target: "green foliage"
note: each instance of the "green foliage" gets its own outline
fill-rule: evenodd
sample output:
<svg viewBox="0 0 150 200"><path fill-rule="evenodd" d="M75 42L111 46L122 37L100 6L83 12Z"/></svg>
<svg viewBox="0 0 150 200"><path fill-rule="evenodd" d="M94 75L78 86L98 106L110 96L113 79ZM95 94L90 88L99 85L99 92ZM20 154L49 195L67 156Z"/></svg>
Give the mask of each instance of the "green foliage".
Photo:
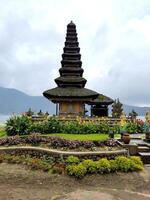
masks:
<svg viewBox="0 0 150 200"><path fill-rule="evenodd" d="M0 129L0 139L2 137L6 137L7 135L6 131L4 129Z"/></svg>
<svg viewBox="0 0 150 200"><path fill-rule="evenodd" d="M66 168L68 175L73 176L75 176L77 178L83 178L87 172L87 170L85 166L81 163L77 165L70 165L66 167Z"/></svg>
<svg viewBox="0 0 150 200"><path fill-rule="evenodd" d="M78 157L71 156L66 159L67 167L64 162L60 161L55 163L55 161L57 161L50 157L51 158L40 157L42 158L32 157L29 155L19 155L5 154L1 154L0 157L0 163L4 162L11 163L23 164L28 166L29 167L33 170L38 170L49 171L53 169L56 173L62 173L66 169L68 175L73 176L77 178L82 178L87 174L99 173L101 174L113 172L118 171L125 172L132 171L136 171L143 170L143 164L139 157L135 156L127 157L123 156L119 156L114 160L108 160L107 158L103 158L97 161L89 160L91 159L80 161Z"/></svg>
<svg viewBox="0 0 150 200"><path fill-rule="evenodd" d="M29 133L29 129L31 121L30 120L27 116L14 116L10 118L9 118L6 123L6 131L8 136L20 135L24 135Z"/></svg>
<svg viewBox="0 0 150 200"><path fill-rule="evenodd" d="M80 161L78 157L74 156L70 156L66 159L66 163L69 164L78 164Z"/></svg>
<svg viewBox="0 0 150 200"><path fill-rule="evenodd" d="M107 122L102 122L98 124L94 123L81 123L81 124L75 121L71 121L73 122L70 122L63 124L62 128L63 132L67 133L78 134L86 134L101 133L108 134L109 132L109 128L110 128Z"/></svg>
<svg viewBox="0 0 150 200"><path fill-rule="evenodd" d="M132 122L128 122L126 125L126 129L127 133L132 133L130 134L134 133L137 133L138 128L137 130L137 124Z"/></svg>
<svg viewBox="0 0 150 200"><path fill-rule="evenodd" d="M53 118L49 118L48 120L41 122L32 123L30 127L30 132L38 132L43 134L46 133L44 134L52 133L56 133L61 132L61 124L58 119Z"/></svg>
<svg viewBox="0 0 150 200"><path fill-rule="evenodd" d="M129 114L129 115L131 119L132 120L136 119L136 118L138 115L137 111L136 113L134 109L132 109L132 110Z"/></svg>
<svg viewBox="0 0 150 200"><path fill-rule="evenodd" d="M91 173L96 173L97 169L97 165L96 162L92 161L94 160L87 159L89 160L85 160L81 163L86 167L88 173L93 174Z"/></svg>
<svg viewBox="0 0 150 200"><path fill-rule="evenodd" d="M44 121L43 126L44 126L44 130L43 133L57 133L62 132L61 128L62 130L62 125L60 121L58 119L54 118L50 118L46 121Z"/></svg>
<svg viewBox="0 0 150 200"><path fill-rule="evenodd" d="M46 120L36 122L32 121L32 118L27 116L13 116L7 121L6 126L6 131L9 136L18 135L26 135L30 133L35 133L35 132L43 134L67 133L70 134L95 134L99 133L103 134L107 134L107 135L111 133L111 137L115 134L119 134L120 132L120 126L116 124L112 126L107 122L109 121L93 122L95 121L90 122L86 121L78 121L62 122L58 119L54 117L52 117ZM139 122L141 121L131 122L129 121L126 125L125 130L129 133L144 132L144 123Z"/></svg>
<svg viewBox="0 0 150 200"><path fill-rule="evenodd" d="M42 122L37 122L35 123L31 123L29 129L30 134L31 133L36 133L34 132L39 133L44 133L45 129L44 131L45 128Z"/></svg>
<svg viewBox="0 0 150 200"><path fill-rule="evenodd" d="M131 156L130 158L132 167L132 171L139 171L144 169L143 164L140 158L140 157L135 156Z"/></svg>
<svg viewBox="0 0 150 200"><path fill-rule="evenodd" d="M125 156L120 156L115 159L119 170L123 172L133 171L132 170L132 163L130 159L131 158L123 157Z"/></svg>
<svg viewBox="0 0 150 200"><path fill-rule="evenodd" d="M115 160L109 160L110 166L110 171L112 172L116 172L118 170L118 166Z"/></svg>
<svg viewBox="0 0 150 200"><path fill-rule="evenodd" d="M105 173L109 173L111 171L111 167L109 161L105 158L104 158L100 159L100 160L96 162L97 168L98 173L102 174Z"/></svg>
<svg viewBox="0 0 150 200"><path fill-rule="evenodd" d="M103 158L97 161L89 160L91 159L84 160L78 164L68 164L66 168L68 175L78 177L76 178L81 178L85 175L87 174L98 173L102 174L107 173L119 171L123 172L136 171L143 170L143 164L139 157L135 156L127 157L123 156L119 156L114 160L108 160L107 158Z"/></svg>
<svg viewBox="0 0 150 200"><path fill-rule="evenodd" d="M50 170L53 167L50 164L45 161L38 158L32 158L32 157L28 155L27 156L21 155L23 156L15 155L4 154L0 155L0 162L6 161L5 162L13 164L17 163L17 164L21 163L26 165L30 167L31 169L36 170L40 170L45 171L45 172Z"/></svg>
<svg viewBox="0 0 150 200"><path fill-rule="evenodd" d="M117 100L115 100L112 106L112 117L117 118L119 118L121 115L123 111L123 106L121 102L120 102L118 98Z"/></svg>

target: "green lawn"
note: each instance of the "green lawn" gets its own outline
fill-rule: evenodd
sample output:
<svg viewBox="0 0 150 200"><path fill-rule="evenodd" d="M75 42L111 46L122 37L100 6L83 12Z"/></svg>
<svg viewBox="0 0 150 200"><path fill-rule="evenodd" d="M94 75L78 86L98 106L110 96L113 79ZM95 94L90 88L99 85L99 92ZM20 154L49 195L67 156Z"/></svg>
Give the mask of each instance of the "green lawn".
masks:
<svg viewBox="0 0 150 200"><path fill-rule="evenodd" d="M60 137L65 139L76 140L104 140L108 139L108 135L106 134L70 134L66 133L68 134L62 133L51 133L49 134L41 134L44 136L55 136ZM3 137L7 136L7 135L3 127L0 127L0 138ZM121 136L117 134L116 135L115 133L115 138L117 138ZM21 137L25 137L28 135L24 135Z"/></svg>
<svg viewBox="0 0 150 200"><path fill-rule="evenodd" d="M108 135L106 134L69 134L58 133L54 134L45 134L45 136L55 136L60 137L65 139L78 140L104 140L108 139ZM118 137L117 133L115 136L116 137Z"/></svg>
<svg viewBox="0 0 150 200"><path fill-rule="evenodd" d="M0 128L0 137L5 137L7 135L5 131L6 130L4 130Z"/></svg>

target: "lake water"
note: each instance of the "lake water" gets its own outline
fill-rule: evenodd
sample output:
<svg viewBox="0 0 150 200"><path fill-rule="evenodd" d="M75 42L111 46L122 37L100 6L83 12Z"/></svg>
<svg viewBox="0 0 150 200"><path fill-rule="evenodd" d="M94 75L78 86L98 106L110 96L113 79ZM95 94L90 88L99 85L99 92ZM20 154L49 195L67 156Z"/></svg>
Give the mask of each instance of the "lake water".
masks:
<svg viewBox="0 0 150 200"><path fill-rule="evenodd" d="M7 120L8 119L12 116L10 115L0 115L0 124L4 124Z"/></svg>

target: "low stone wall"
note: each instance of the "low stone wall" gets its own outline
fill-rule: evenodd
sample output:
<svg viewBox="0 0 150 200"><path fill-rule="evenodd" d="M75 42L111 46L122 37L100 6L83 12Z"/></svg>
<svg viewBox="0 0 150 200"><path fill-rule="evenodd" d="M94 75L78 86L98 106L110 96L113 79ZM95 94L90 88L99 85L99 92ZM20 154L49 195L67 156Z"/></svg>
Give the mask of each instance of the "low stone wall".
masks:
<svg viewBox="0 0 150 200"><path fill-rule="evenodd" d="M90 158L97 160L99 158L106 157L110 159L120 155L127 155L128 153L128 151L124 149L120 150L110 151L100 151L80 152L62 151L51 149L42 148L38 147L30 147L24 146L26 147L1 147L0 150L0 154L4 154L21 155L29 155L39 157L48 156L57 158L62 157L67 157L71 155L80 157L85 159Z"/></svg>

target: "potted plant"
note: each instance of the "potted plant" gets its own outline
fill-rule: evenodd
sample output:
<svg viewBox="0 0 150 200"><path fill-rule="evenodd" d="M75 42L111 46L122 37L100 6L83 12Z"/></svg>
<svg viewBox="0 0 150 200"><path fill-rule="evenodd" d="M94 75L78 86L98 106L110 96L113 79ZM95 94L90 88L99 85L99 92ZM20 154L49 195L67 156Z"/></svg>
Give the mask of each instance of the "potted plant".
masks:
<svg viewBox="0 0 150 200"><path fill-rule="evenodd" d="M120 132L121 136L121 142L122 140L125 144L129 144L130 142L130 138L131 140L130 135L126 130L126 125L125 125L121 128Z"/></svg>
<svg viewBox="0 0 150 200"><path fill-rule="evenodd" d="M125 144L129 144L131 139L130 136L130 134L128 133L124 133L123 136L123 141Z"/></svg>

